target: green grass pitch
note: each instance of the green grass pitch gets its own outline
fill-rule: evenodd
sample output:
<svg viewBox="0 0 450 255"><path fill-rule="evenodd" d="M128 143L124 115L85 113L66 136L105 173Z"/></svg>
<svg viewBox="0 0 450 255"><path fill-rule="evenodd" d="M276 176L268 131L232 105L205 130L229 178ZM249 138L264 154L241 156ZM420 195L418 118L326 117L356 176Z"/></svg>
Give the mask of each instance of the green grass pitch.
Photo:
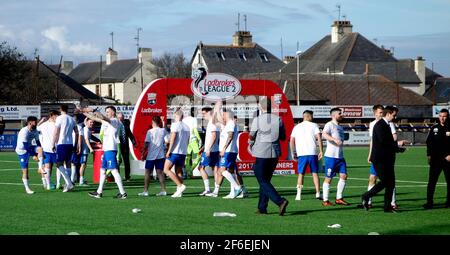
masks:
<svg viewBox="0 0 450 255"><path fill-rule="evenodd" d="M421 207L425 203L428 172L424 147L411 147L403 154L398 155L396 167L397 189L397 198L401 211L397 214L387 214L382 211L383 192L374 199L374 208L367 212L355 207L360 201L360 196L367 188L367 180L369 173L369 166L367 162L367 147L346 147L344 152L348 165L349 178L343 197L353 204L346 207L338 206L322 207L321 202L315 199L311 176L307 175L301 201L295 201L297 175L285 176L274 176L273 183L282 196L286 197L290 202L285 217L278 216L278 207L270 202L268 215L255 215L259 185L254 177L245 177L244 181L250 192L250 197L245 199L226 200L221 198L198 197L204 184L198 179L186 179L187 190L182 198L176 199L169 197L138 197L137 193L142 192L143 176L133 176L132 182L126 183L125 188L129 196L127 200L117 200L112 197L118 192L115 183L107 183L102 199L91 199L87 193L96 189L97 185L92 184L92 164L89 165L86 176L91 185L87 187L76 187L73 192L63 193L59 190L45 191L40 184L40 179L36 171L37 163L31 162L30 182L35 194L27 195L24 190L16 154L11 152L0 152L0 234L66 234L70 232L76 232L82 235L91 234L178 234L182 235L219 234L310 235L366 235L370 232L376 232L381 235L428 234L450 234L450 209L443 208L446 184L442 173L435 194L435 203L442 208L426 211ZM213 213L222 211L236 213L238 217L213 217ZM334 200L336 192L336 177L331 184L330 199ZM149 191L154 195L159 189L159 183L152 181ZM225 180L220 196L226 195L229 190L229 185ZM168 191L171 195L175 190L173 183L168 180ZM141 208L142 212L136 214L132 213L132 208ZM330 228L326 226L338 223L342 228ZM321 184L324 177L321 173Z"/></svg>

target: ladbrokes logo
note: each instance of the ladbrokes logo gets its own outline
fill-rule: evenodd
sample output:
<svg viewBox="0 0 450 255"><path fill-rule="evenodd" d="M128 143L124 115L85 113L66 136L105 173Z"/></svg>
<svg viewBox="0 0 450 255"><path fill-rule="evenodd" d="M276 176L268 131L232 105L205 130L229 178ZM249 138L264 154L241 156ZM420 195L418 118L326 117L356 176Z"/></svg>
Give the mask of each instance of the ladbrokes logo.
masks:
<svg viewBox="0 0 450 255"><path fill-rule="evenodd" d="M239 94L241 90L241 85L238 79L230 75L225 74L221 73L210 73L208 74L204 68L200 68L194 72L192 76L193 80L191 84L191 88L195 96L197 96L209 100L227 100L233 98Z"/></svg>

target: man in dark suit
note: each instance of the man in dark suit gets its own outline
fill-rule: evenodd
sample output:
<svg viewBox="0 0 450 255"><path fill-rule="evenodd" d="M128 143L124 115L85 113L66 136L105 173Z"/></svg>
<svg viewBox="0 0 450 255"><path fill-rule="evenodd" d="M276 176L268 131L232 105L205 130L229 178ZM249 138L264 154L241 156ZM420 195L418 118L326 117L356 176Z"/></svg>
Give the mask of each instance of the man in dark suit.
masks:
<svg viewBox="0 0 450 255"><path fill-rule="evenodd" d="M129 145L129 141L130 139L134 147L136 147L136 141L134 136L130 129L130 121L127 119L125 119L122 113L118 113L117 117L120 122L121 122L123 126L123 130L119 134L120 144L120 148L122 159L124 163L125 173L125 181L129 181L131 177L130 176L130 159L129 161L130 154Z"/></svg>
<svg viewBox="0 0 450 255"><path fill-rule="evenodd" d="M368 210L369 208L368 204L369 199L385 188L384 205L384 211L394 213L398 211L391 207L392 196L395 185L395 174L394 169L396 154L398 152L405 152L404 148L398 147L403 145L405 141L400 141L396 142L393 138L389 123L395 118L397 113L395 110L396 108L392 106L386 106L383 112L383 118L374 125L372 139L372 151L370 159L380 180L374 187L362 195L362 207Z"/></svg>

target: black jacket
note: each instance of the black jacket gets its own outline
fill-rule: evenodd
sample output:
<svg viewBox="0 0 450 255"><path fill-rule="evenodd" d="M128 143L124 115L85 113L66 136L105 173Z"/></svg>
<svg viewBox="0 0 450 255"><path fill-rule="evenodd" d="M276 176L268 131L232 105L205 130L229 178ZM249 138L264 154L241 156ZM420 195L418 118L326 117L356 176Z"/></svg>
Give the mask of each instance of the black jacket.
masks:
<svg viewBox="0 0 450 255"><path fill-rule="evenodd" d="M372 145L371 162L374 164L395 164L395 156L397 152L401 152L396 141L394 141L390 127L383 118L374 125L372 139Z"/></svg>
<svg viewBox="0 0 450 255"><path fill-rule="evenodd" d="M442 159L449 155L450 155L450 125L447 124L443 126L438 123L432 126L428 135L426 143L427 143L427 156L431 156L433 160L434 159Z"/></svg>
<svg viewBox="0 0 450 255"><path fill-rule="evenodd" d="M124 119L122 123L124 126L126 139L124 140L122 136L119 136L120 142L122 146L128 147L129 143L128 139L129 139L133 142L131 143L134 144L136 143L135 138L132 132L131 131L130 126L130 122L128 119Z"/></svg>

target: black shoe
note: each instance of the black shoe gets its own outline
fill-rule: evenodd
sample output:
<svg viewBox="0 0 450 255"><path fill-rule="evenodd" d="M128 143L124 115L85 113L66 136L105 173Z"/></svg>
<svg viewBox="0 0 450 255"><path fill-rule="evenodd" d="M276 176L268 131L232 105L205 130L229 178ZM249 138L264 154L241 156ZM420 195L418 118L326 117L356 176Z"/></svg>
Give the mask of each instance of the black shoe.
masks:
<svg viewBox="0 0 450 255"><path fill-rule="evenodd" d="M423 205L424 209L429 210L429 209L433 209L433 204L427 203Z"/></svg>
<svg viewBox="0 0 450 255"><path fill-rule="evenodd" d="M279 215L282 216L285 214L287 206L288 206L289 202L288 200L284 200L280 206Z"/></svg>
<svg viewBox="0 0 450 255"><path fill-rule="evenodd" d="M446 203L445 206L445 208L450 208L450 203Z"/></svg>
<svg viewBox="0 0 450 255"><path fill-rule="evenodd" d="M388 209L384 209L384 212L387 213L398 213L398 211L394 209L390 208Z"/></svg>
<svg viewBox="0 0 450 255"><path fill-rule="evenodd" d="M362 203L361 208L365 209L367 211L370 209L371 205L369 205L369 199L364 199L366 198L362 197Z"/></svg>
<svg viewBox="0 0 450 255"><path fill-rule="evenodd" d="M255 213L256 214L263 215L267 214L267 211L262 211L258 209Z"/></svg>
<svg viewBox="0 0 450 255"><path fill-rule="evenodd" d="M94 192L90 192L88 193L90 197L96 198L100 199L98 198L102 198L102 193L97 193L95 190Z"/></svg>
<svg viewBox="0 0 450 255"><path fill-rule="evenodd" d="M118 193L115 197L117 199L126 199L127 197L127 193L121 194L122 193Z"/></svg>

